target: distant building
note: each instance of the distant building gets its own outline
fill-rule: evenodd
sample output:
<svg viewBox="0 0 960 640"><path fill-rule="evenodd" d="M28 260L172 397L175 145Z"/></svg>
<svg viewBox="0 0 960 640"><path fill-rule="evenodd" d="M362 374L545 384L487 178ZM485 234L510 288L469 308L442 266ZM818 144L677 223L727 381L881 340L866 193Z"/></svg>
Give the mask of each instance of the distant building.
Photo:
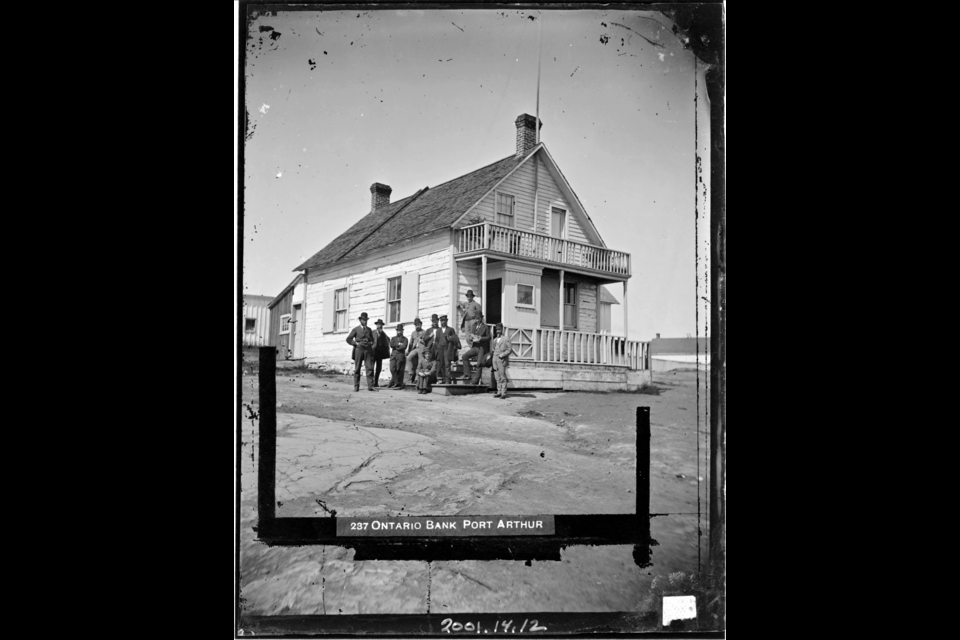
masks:
<svg viewBox="0 0 960 640"><path fill-rule="evenodd" d="M270 317L269 344L277 347L277 360L303 359L303 309L304 293L303 274L296 276L292 282L275 298L268 305Z"/></svg>
<svg viewBox="0 0 960 640"><path fill-rule="evenodd" d="M244 322L243 329L243 346L267 346L269 342L269 316L268 305L272 298L268 296L244 294L243 299L244 304L243 311Z"/></svg>
<svg viewBox="0 0 960 640"><path fill-rule="evenodd" d="M656 338L650 341L651 366L654 372L678 369L692 369L709 370L710 358L710 338L661 338L659 333Z"/></svg>

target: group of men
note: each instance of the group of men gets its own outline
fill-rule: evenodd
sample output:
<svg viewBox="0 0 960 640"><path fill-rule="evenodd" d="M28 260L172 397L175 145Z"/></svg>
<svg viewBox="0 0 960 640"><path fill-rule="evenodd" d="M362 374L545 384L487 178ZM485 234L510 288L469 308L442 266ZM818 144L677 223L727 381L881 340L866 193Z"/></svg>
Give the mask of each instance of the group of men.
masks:
<svg viewBox="0 0 960 640"><path fill-rule="evenodd" d="M353 327L345 341L353 347L354 373L354 390L359 393L361 365L365 369L368 391L378 391L383 359L389 357L391 380L388 387L402 389L406 387L407 370L410 376L409 384L416 384L419 393L429 393L433 379L442 384L453 384L452 364L457 360L457 353L462 347L457 331L447 325L449 316L433 314L431 318L432 326L424 330L420 318L414 320L414 330L409 339L404 334L404 325L400 322L396 327L397 335L388 341L383 331L383 321L378 319L376 331L367 326L369 316L365 311L359 315L360 326ZM467 290L467 303L460 306L465 313L460 327L464 329L469 348L460 354L465 379L474 385L479 384L486 354L492 353L491 363L498 383L496 398L505 398L508 379L507 368L512 347L503 336L503 324L497 323L492 347L489 326L485 324L481 306L475 302L473 290ZM470 359L477 359L476 371L470 364Z"/></svg>

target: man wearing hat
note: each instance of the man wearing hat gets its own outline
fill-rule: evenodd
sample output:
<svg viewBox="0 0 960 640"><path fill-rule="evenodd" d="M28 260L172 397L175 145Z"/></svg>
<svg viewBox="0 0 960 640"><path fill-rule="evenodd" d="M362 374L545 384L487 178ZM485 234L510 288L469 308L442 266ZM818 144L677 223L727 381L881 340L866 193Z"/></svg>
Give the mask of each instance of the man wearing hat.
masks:
<svg viewBox="0 0 960 640"><path fill-rule="evenodd" d="M414 329L410 337L406 351L406 362L405 369L410 371L411 375L410 384L416 383L416 378L420 354L420 350L422 346L425 332L422 327L422 320L418 317L414 319Z"/></svg>
<svg viewBox="0 0 960 640"><path fill-rule="evenodd" d="M434 330L432 336L438 363L437 378L444 384L452 384L452 378L449 364L456 361L456 350L461 346L456 330L451 327L447 326L448 317L444 314L439 316L440 327Z"/></svg>
<svg viewBox="0 0 960 640"><path fill-rule="evenodd" d="M483 362L486 354L490 352L490 333L489 326L484 323L484 315L481 313L474 326L472 332L467 334L467 340L471 348L461 354L461 358L465 380L470 380L469 384L478 385L482 377ZM478 364L476 373L472 373L472 368L468 360L475 356Z"/></svg>
<svg viewBox="0 0 960 640"><path fill-rule="evenodd" d="M374 366L374 340L373 331L367 326L368 314L364 312L359 315L360 326L353 327L345 341L353 347L353 358L355 362L354 383L355 392L359 391L361 365L365 368L368 390L375 391L373 376Z"/></svg>
<svg viewBox="0 0 960 640"><path fill-rule="evenodd" d="M404 327L403 323L398 323L396 327L397 335L390 340L391 355L390 356L390 366L391 380L388 387L402 389L405 387L404 378L404 372L406 361L406 350L408 346L408 339L403 335Z"/></svg>
<svg viewBox="0 0 960 640"><path fill-rule="evenodd" d="M507 385L509 381L508 367L509 363L509 358L512 352L512 345L504 334L503 324L499 323L495 327L495 336L492 347L493 359L493 368L496 375L497 383L497 393L494 397L505 399L507 398Z"/></svg>
<svg viewBox="0 0 960 640"><path fill-rule="evenodd" d="M374 375L374 387L379 387L379 380L382 370L382 363L384 359L390 358L390 342L383 330L384 322L381 318L374 323L377 325L374 331L374 355L375 366Z"/></svg>
<svg viewBox="0 0 960 640"><path fill-rule="evenodd" d="M467 303L458 305L462 310L464 315L460 326L464 331L467 337L474 333L474 326L479 319L482 313L482 309L481 305L474 301L474 292L471 290L466 291Z"/></svg>

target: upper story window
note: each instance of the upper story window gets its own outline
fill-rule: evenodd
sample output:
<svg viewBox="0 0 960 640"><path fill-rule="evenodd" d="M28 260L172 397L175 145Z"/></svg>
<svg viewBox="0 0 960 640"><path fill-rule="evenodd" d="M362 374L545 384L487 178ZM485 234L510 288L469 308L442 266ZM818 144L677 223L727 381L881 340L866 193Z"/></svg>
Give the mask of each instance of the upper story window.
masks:
<svg viewBox="0 0 960 640"><path fill-rule="evenodd" d="M341 331L347 329L347 288L343 288L335 291L334 298L334 331Z"/></svg>
<svg viewBox="0 0 960 640"><path fill-rule="evenodd" d="M402 276L388 279L387 284L387 323L394 323L399 322L401 309L401 290Z"/></svg>
<svg viewBox="0 0 960 640"><path fill-rule="evenodd" d="M513 195L498 193L497 198L496 223L505 226L514 227L515 199Z"/></svg>
<svg viewBox="0 0 960 640"><path fill-rule="evenodd" d="M245 318L245 332L254 332L256 325L256 318Z"/></svg>

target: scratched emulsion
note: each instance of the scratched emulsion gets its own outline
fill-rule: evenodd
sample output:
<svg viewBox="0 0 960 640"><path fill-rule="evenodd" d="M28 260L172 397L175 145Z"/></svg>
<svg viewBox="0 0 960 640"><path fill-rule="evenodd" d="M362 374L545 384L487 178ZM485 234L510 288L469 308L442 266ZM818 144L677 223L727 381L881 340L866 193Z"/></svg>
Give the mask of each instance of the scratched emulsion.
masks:
<svg viewBox="0 0 960 640"><path fill-rule="evenodd" d="M240 582L243 611L252 615L557 611L645 611L658 606L657 597L688 582L698 569L697 489L706 463L697 445L698 378L690 371L655 375L657 394L516 394L507 402L495 402L489 396L435 397L424 403L414 393L353 393L351 382L341 377L278 373L276 516L456 515L632 513L635 508L635 409L640 404L652 407L651 500L654 566L638 569L630 546L576 547L563 550L561 562L476 562L353 561L354 552L335 546L269 547L256 541L257 384L254 362L242 384ZM245 137L252 153L270 161L252 162L246 213L265 211L265 233L274 232L294 195L317 211L333 194L318 188L328 157L353 172L339 180L345 185L363 180L372 163L382 172L399 163L415 166L437 150L420 154L360 143L375 114L416 114L425 101L440 103L450 121L457 122L455 141L426 128L412 149L437 137L447 151L477 137L488 137L517 90L535 94L513 71L490 79L477 75L472 85L458 90L468 100L486 105L483 122L461 117L452 95L427 98L426 86L450 83L471 60L452 45L429 48L439 42L478 37L476 23L458 13L443 21L446 32L419 43L417 68L402 66L403 54L377 12L314 14L292 28L273 11L251 21L244 73L253 88L247 96ZM678 120L661 118L670 105L646 100L657 92L652 79L636 104L620 95L604 100L599 85L616 86L578 52L605 56L603 64L672 79L690 59L680 57L679 36L656 19L599 11L589 25L558 50L544 49L544 113L556 113L549 126L559 127L563 116L579 111L573 91L589 94L597 120L576 133L576 139L610 174L621 171L620 160L636 149L653 148L644 169L667 167L665 148L657 150L650 137L675 125ZM630 191L629 224L604 222L600 205L590 211L621 243L639 228L658 229L636 253L636 272L647 278L663 266L643 264L651 243L666 243L671 236L655 219L692 207L657 210L659 180ZM344 143L333 135L314 140L307 134L316 121L289 119L295 104L317 118L335 118L334 96L348 84L358 97L351 109L355 121L338 129L354 145L370 149L359 168L341 153ZM397 51L388 68L403 81L388 91L370 81L362 60L381 51ZM495 54L532 68L530 39L511 38L507 46L486 34L479 35ZM619 128L635 121L605 118L597 104L625 105L649 137L619 136ZM503 24L522 22L535 34L538 12L496 11ZM318 234L317 224L284 226L284 240L291 245L298 235ZM574 182L588 206L606 202L604 193L589 197L590 181ZM292 51L296 72L311 75L300 81L292 66L277 74L274 60ZM602 128L616 129L624 148L600 144ZM284 244L282 255L268 255L263 262L287 262L298 250ZM405 117L401 126L383 128L384 141L410 125ZM296 130L303 140L281 138L282 130ZM546 131L545 143L563 150L552 134ZM315 188L296 193L297 179ZM350 20L354 31L345 34L339 21ZM565 167L579 153L556 158ZM260 71L266 67L273 73L266 81ZM449 161L474 161L451 154ZM370 28L380 21L380 37Z"/></svg>
<svg viewBox="0 0 960 640"><path fill-rule="evenodd" d="M437 397L427 413L415 393L355 393L346 377L279 371L277 381L277 516L337 516L577 513L629 513L635 508L635 408L639 402L651 407L652 437L651 483L652 536L661 543L653 548L653 567L641 570L634 564L631 546L565 548L560 562L462 561L457 562L353 561L353 551L335 547L268 547L255 540L256 455L242 455L241 589L246 612L261 614L425 613L429 604L433 612L586 611L636 611L649 607L652 579L677 573L695 574L697 566L696 376L693 372L660 373L656 394L527 393L509 403L494 403L489 396ZM248 415L256 415L258 405L256 376L245 376L243 401ZM256 419L247 419L255 428L244 430L244 454L257 440Z"/></svg>

